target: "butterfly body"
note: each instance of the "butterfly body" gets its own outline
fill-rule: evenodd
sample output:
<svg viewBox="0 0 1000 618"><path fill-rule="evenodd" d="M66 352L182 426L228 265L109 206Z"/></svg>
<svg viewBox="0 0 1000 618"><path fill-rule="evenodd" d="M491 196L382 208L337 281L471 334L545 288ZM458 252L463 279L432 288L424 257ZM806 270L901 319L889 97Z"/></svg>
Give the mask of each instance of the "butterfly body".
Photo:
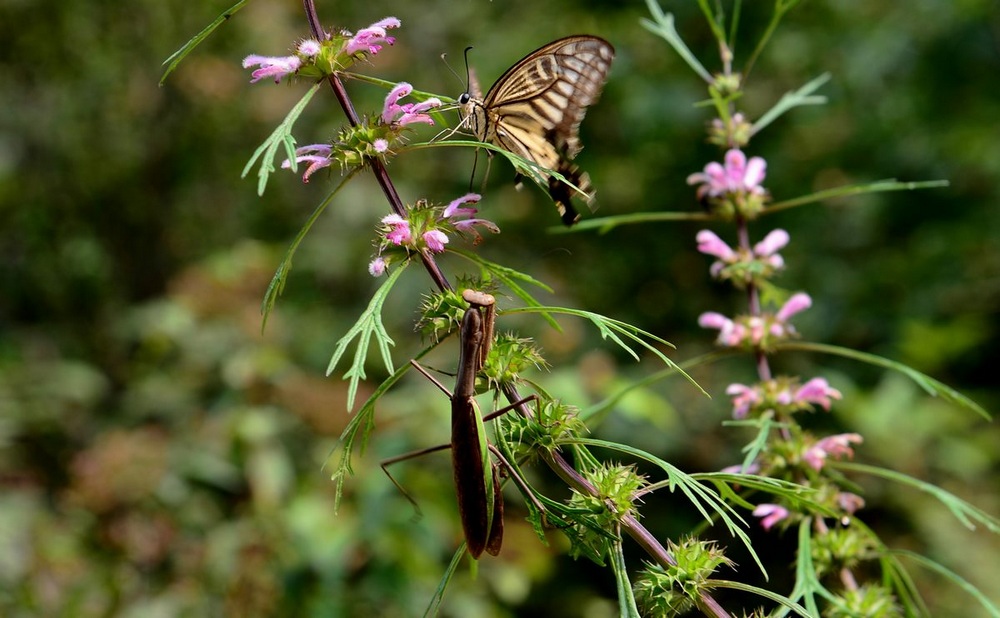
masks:
<svg viewBox="0 0 1000 618"><path fill-rule="evenodd" d="M503 74L482 99L474 93L466 93L459 99L466 124L480 141L491 143L547 169L555 170L581 191L589 204L594 199L588 176L571 162L582 148L579 138L579 127L589 106L596 102L606 80L615 53L611 44L597 36L577 35L552 42L527 55ZM537 176L547 183L547 188L564 222L569 226L579 218L571 202L575 188L539 169Z"/></svg>

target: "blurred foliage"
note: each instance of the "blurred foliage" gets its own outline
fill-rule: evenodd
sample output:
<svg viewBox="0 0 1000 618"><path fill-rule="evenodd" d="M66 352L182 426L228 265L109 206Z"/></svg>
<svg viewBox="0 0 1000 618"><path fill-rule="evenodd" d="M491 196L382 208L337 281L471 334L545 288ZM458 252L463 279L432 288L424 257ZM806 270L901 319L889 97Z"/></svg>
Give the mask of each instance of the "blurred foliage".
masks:
<svg viewBox="0 0 1000 618"><path fill-rule="evenodd" d="M356 179L339 197L303 244L278 309L261 335L259 302L286 245L331 184L320 174L305 186L292 174L279 175L262 199L238 171L304 88L250 83L239 62L247 53L282 54L306 31L298 3L254 1L192 55L160 89L160 62L229 5L167 1L43 3L4 0L0 25L0 337L0 611L4 616L415 615L428 603L460 534L445 455L399 464L396 476L422 504L421 520L377 468L377 459L447 441L446 404L437 392L414 377L381 403L376 437L359 463L338 514L323 464L347 418L344 383L321 375L334 345L364 307L375 286L366 272L372 227L388 208L371 178ZM809 291L816 304L797 324L806 337L895 357L960 389L992 411L1000 402L994 371L1000 346L1000 143L995 136L1000 109L1000 22L988 0L875 3L811 1L794 10L754 68L744 108L759 115L781 94L828 70L827 106L793 111L756 139L751 150L769 161L767 185L780 199L856 181L948 179L949 189L864 196L786 212L762 222L761 234L778 225L791 232L784 286ZM704 142L703 87L666 46L639 26L643 2L320 3L324 23L355 29L391 13L403 21L396 46L377 57L372 73L452 96L464 89L437 58L444 51L456 67L466 44L481 81L488 83L524 53L559 36L585 31L607 37L619 50L609 85L584 124L581 164L594 177L601 215L695 207L685 177L719 155ZM482 247L488 257L536 275L556 289L553 301L627 320L678 344L677 360L694 356L711 344L695 317L704 310L731 311L739 300L706 283L708 260L695 253L692 224L623 227L607 235L549 235L558 220L538 190L513 191L507 167L496 161L483 209L504 231ZM859 456L939 484L992 513L999 513L997 427L926 397L907 382L834 359L791 356L777 359L779 372L827 376L846 398L817 423L863 432ZM504 553L482 563L477 581L463 568L445 598L446 616L611 615L616 613L611 573L567 558L558 535L547 549L534 539L511 499ZM721 389L752 371L747 361L735 360L694 372L716 399L705 401L682 382L653 385L624 400L599 431L655 452L686 470L716 469L739 460L740 432L719 427L730 411ZM896 487L867 482L868 518L889 545L914 549L940 560L996 596L998 540L960 528L941 506ZM614 352L584 325L564 320L561 335L530 322L518 325L539 339L555 369L539 377L550 390L580 405L601 399L649 370ZM404 155L390 165L404 200L447 200L467 191L471 152L445 149ZM411 331L419 296L430 286L413 272L394 293L401 310L387 317L402 360L421 345ZM694 1L666 3L683 37L709 67L715 50ZM320 94L296 128L302 144L327 139L343 121L336 103ZM968 598L930 573L916 571L917 583L938 615L969 615ZM698 516L661 500L643 512L655 533L676 539ZM747 3L737 54L749 52L767 16L768 3ZM351 83L359 108L379 106L382 91ZM773 536L772 586L785 580L783 548ZM376 385L384 370L373 364L368 373Z"/></svg>

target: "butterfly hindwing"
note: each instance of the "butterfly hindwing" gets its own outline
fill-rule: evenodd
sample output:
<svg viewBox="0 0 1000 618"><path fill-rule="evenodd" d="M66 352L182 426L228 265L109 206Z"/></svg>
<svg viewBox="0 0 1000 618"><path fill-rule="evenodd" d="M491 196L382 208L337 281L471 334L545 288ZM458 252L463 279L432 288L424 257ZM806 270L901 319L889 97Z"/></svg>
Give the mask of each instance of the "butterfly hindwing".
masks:
<svg viewBox="0 0 1000 618"><path fill-rule="evenodd" d="M465 111L470 127L479 139L491 143L549 169L557 171L585 194L588 204L594 197L587 176L571 163L582 147L579 138L579 127L589 106L596 102L607 78L615 49L604 39L587 35L577 35L554 41L525 56L498 79L482 101L470 98L466 100ZM579 218L570 201L574 189L551 175L540 172L565 224L570 225Z"/></svg>

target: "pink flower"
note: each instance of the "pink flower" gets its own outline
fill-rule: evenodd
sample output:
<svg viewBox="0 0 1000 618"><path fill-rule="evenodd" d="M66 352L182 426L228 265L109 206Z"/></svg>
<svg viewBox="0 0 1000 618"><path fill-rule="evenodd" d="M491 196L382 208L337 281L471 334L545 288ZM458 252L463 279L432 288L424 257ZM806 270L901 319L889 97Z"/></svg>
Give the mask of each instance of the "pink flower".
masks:
<svg viewBox="0 0 1000 618"><path fill-rule="evenodd" d="M368 269L369 273L374 277L379 277L385 272L387 265L386 261L380 256L378 256L370 262Z"/></svg>
<svg viewBox="0 0 1000 618"><path fill-rule="evenodd" d="M708 230L702 230L697 233L696 238L698 245L697 250L701 252L718 258L725 261L732 261L736 259L737 255L728 244L721 240L715 233Z"/></svg>
<svg viewBox="0 0 1000 618"><path fill-rule="evenodd" d="M697 248L700 252L720 258L710 266L710 274L716 278L726 265L734 263L739 259L739 255L726 243L713 232L706 230L702 230L697 233L696 238L698 244Z"/></svg>
<svg viewBox="0 0 1000 618"><path fill-rule="evenodd" d="M372 55L376 54L386 45L393 45L396 39L387 35L387 30L400 27L401 21L394 17L388 17L360 30L346 42L342 52L347 55L354 55L360 52L366 52Z"/></svg>
<svg viewBox="0 0 1000 618"><path fill-rule="evenodd" d="M389 146L389 142L383 138L377 138L372 142L372 146L374 150L378 153L383 153L387 151Z"/></svg>
<svg viewBox="0 0 1000 618"><path fill-rule="evenodd" d="M761 184L765 176L766 168L766 162L761 157L753 157L748 162L744 153L740 150L735 148L728 151L724 157L724 164L713 162L706 165L703 172L691 174L686 180L689 185L701 184L697 191L697 195L700 200L706 197L720 197L726 194L747 193L763 196L764 190Z"/></svg>
<svg viewBox="0 0 1000 618"><path fill-rule="evenodd" d="M381 117L385 124L396 124L400 126L416 123L434 124L430 116L424 113L429 110L440 106L441 102L437 97L431 98L419 103L397 104L400 99L410 95L413 89L409 83L401 82L392 89L385 98L383 110Z"/></svg>
<svg viewBox="0 0 1000 618"><path fill-rule="evenodd" d="M474 193L467 193L449 203L443 212L442 217L446 219L463 216L468 217L476 214L478 209L472 208L462 208L462 204L477 204L481 199L481 195Z"/></svg>
<svg viewBox="0 0 1000 618"><path fill-rule="evenodd" d="M852 457L854 452L850 445L854 443L860 443L864 440L858 433L846 433L826 437L818 441L803 454L803 460L814 469L818 471L822 469L828 456L837 459L843 457Z"/></svg>
<svg viewBox="0 0 1000 618"><path fill-rule="evenodd" d="M784 229L775 229L768 234L764 239L756 244L753 249L755 254L760 257L770 256L787 245L790 240L789 234Z"/></svg>
<svg viewBox="0 0 1000 618"><path fill-rule="evenodd" d="M788 244L790 237L788 233L782 229L776 229L771 232L761 241L754 245L753 252L756 257L763 262L774 269L780 269L784 267L784 262L782 257L776 252Z"/></svg>
<svg viewBox="0 0 1000 618"><path fill-rule="evenodd" d="M717 341L721 346L734 347L740 345L746 337L747 333L746 327L716 312L707 312L699 316L698 323L702 328L716 328L720 330Z"/></svg>
<svg viewBox="0 0 1000 618"><path fill-rule="evenodd" d="M471 204L478 203L481 197L478 193L469 193L452 201L444 210L441 218L448 221L459 233L470 233L474 236L473 243L478 244L482 238L474 228L478 225L493 233L500 233L499 227L494 222L480 218L472 218L478 212L476 208L461 207L465 204Z"/></svg>
<svg viewBox="0 0 1000 618"><path fill-rule="evenodd" d="M837 502L839 507L849 514L853 514L865 506L865 502L862 497L850 492L841 492L837 494Z"/></svg>
<svg viewBox="0 0 1000 618"><path fill-rule="evenodd" d="M796 332L793 326L787 322L789 318L811 306L811 298L806 293L796 293L781 307L775 315L774 321L771 323L769 333L775 337L783 337L794 334Z"/></svg>
<svg viewBox="0 0 1000 618"><path fill-rule="evenodd" d="M315 58L320 52L322 47L320 43L313 39L306 39L299 44L297 48L298 53L308 58Z"/></svg>
<svg viewBox="0 0 1000 618"><path fill-rule="evenodd" d="M331 165L333 161L332 154L332 147L328 144L311 144L296 149L296 163L309 163L303 175L303 182L308 182L310 176L318 170ZM282 164L282 169L290 169L291 165L290 161L286 159Z"/></svg>
<svg viewBox="0 0 1000 618"><path fill-rule="evenodd" d="M430 250L437 253L444 251L445 246L449 241L448 236L439 230L431 230L424 233L422 237Z"/></svg>
<svg viewBox="0 0 1000 618"><path fill-rule="evenodd" d="M817 377L810 380L798 388L795 392L793 400L799 403L817 404L829 411L831 404L831 399L842 399L842 394L836 389L832 388L824 378Z"/></svg>
<svg viewBox="0 0 1000 618"><path fill-rule="evenodd" d="M811 299L808 294L799 292L793 295L782 307L777 313L775 317L780 321L785 322L795 314L811 307Z"/></svg>
<svg viewBox="0 0 1000 618"><path fill-rule="evenodd" d="M279 83L282 77L293 73L299 69L302 63L301 59L297 55L293 55L284 57L272 57L256 55L249 55L243 61L243 68L249 68L254 65L261 67L252 72L252 76L251 83L255 83L260 80L267 77L274 77L275 83Z"/></svg>
<svg viewBox="0 0 1000 618"><path fill-rule="evenodd" d="M382 223L388 225L391 229L385 235L386 239L396 245L401 245L405 243L409 243L412 239L409 222L405 219L395 214L390 214L382 218Z"/></svg>
<svg viewBox="0 0 1000 618"><path fill-rule="evenodd" d="M757 506L753 512L754 516L762 518L761 524L765 530L769 530L773 525L788 517L789 511L781 505L764 503Z"/></svg>
<svg viewBox="0 0 1000 618"><path fill-rule="evenodd" d="M728 386L726 390L726 394L732 396L733 408L733 418L740 419L746 418L752 406L759 404L763 401L763 396L758 388L752 387L737 383L733 383Z"/></svg>

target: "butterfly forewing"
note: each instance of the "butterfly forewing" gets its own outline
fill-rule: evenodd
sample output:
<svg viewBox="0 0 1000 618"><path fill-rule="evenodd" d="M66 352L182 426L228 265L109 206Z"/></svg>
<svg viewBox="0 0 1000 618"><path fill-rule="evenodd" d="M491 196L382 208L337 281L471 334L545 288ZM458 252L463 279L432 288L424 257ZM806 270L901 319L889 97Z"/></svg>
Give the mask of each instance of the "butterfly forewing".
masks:
<svg viewBox="0 0 1000 618"><path fill-rule="evenodd" d="M586 194L588 203L593 197L587 176L570 162L581 149L578 132L587 108L596 101L607 78L614 52L611 44L595 36L579 35L555 41L527 55L499 78L481 102L471 98L464 109L472 130L480 140L492 143L548 169L556 170ZM549 192L565 223L571 224L579 218L569 201L574 189L548 174L541 172L540 176L548 185Z"/></svg>

